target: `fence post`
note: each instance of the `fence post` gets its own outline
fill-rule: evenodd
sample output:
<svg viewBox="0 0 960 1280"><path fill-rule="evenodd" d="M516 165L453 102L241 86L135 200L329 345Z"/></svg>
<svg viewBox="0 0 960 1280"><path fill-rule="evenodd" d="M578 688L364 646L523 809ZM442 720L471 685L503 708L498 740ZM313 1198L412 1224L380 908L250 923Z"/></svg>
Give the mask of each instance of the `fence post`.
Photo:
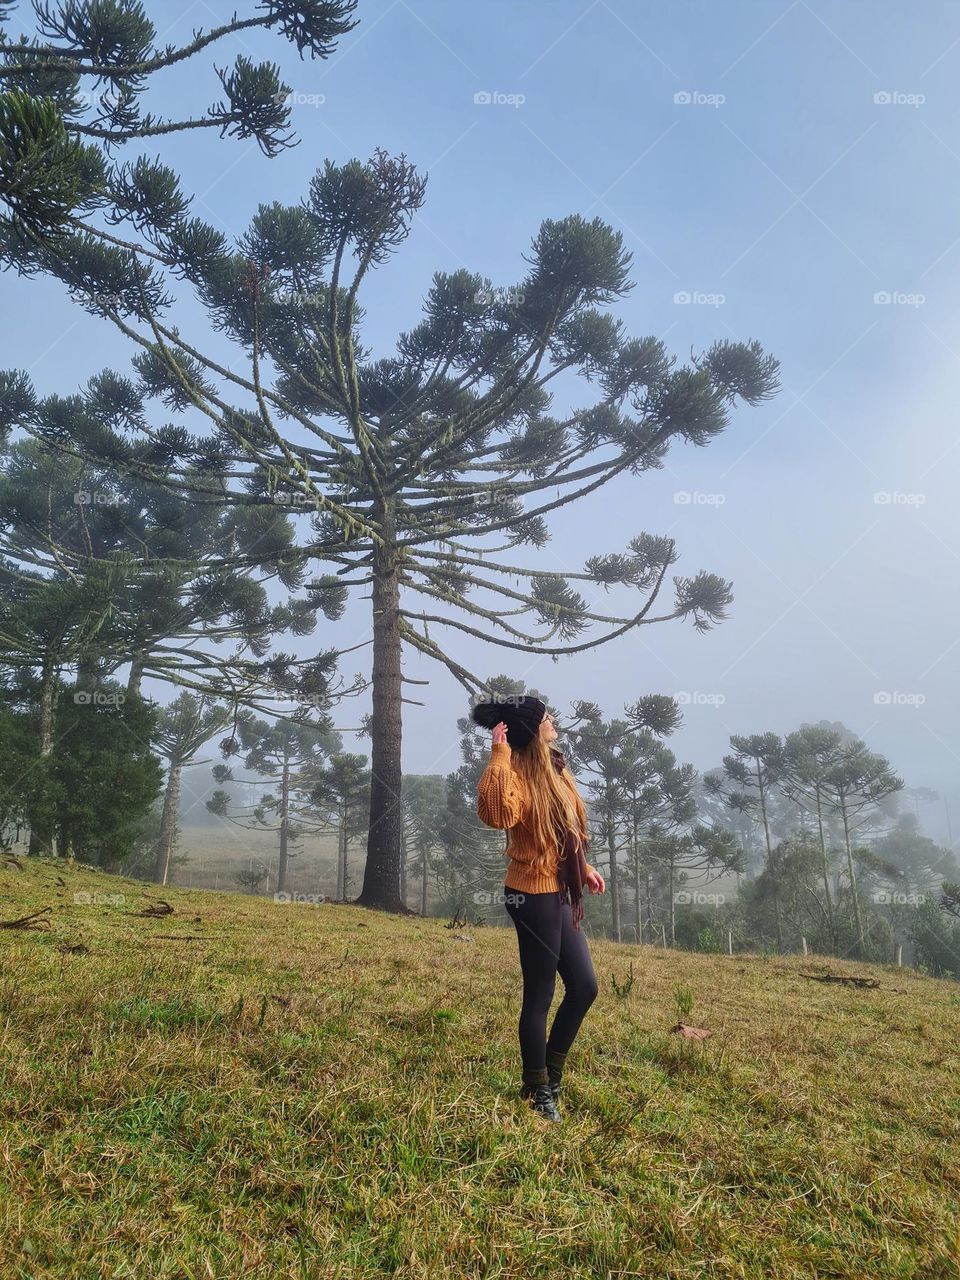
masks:
<svg viewBox="0 0 960 1280"><path fill-rule="evenodd" d="M903 949L902 944L898 944L896 951L896 963L897 967L902 967L902 951Z"/></svg>
<svg viewBox="0 0 960 1280"><path fill-rule="evenodd" d="M807 942L806 938L802 936L801 938L803 954L805 956L807 956L808 952Z"/></svg>
<svg viewBox="0 0 960 1280"><path fill-rule="evenodd" d="M728 930L728 955L732 957L733 956L732 935L732 930Z"/></svg>

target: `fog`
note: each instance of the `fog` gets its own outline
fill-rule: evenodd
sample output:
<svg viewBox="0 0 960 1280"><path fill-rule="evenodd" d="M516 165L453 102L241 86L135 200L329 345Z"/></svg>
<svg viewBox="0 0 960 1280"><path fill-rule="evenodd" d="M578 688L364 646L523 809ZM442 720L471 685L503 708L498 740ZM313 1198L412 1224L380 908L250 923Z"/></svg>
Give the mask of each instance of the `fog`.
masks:
<svg viewBox="0 0 960 1280"><path fill-rule="evenodd" d="M260 200L297 201L321 161L404 151L430 178L409 239L364 289L365 331L374 354L390 353L398 331L413 326L433 272L468 267L505 286L518 279L540 220L575 212L604 218L625 237L636 287L615 309L630 334L659 336L682 362L717 338L757 339L781 360L783 389L766 405L738 408L726 432L706 447L673 447L661 472L623 478L550 518L551 543L524 562L577 570L590 555L618 549L641 530L675 537L683 575L708 568L734 584L730 618L705 636L678 622L646 627L592 651L555 661L450 634L451 653L481 676L501 672L543 688L562 717L576 698L597 702L608 716L646 691L683 695L685 720L672 743L679 757L705 769L718 763L731 733L788 732L807 721L840 721L888 758L909 784L936 788L960 814L956 744L958 613L957 434L960 147L956 142L958 12L954 4L928 3L922 24L909 8L860 4L585 4L456 6L364 0L362 27L328 64L304 62L255 33L245 38L253 51L269 48L293 86L299 146L271 162L249 140L235 144L225 165L215 136L175 137L168 143L200 215L239 235ZM60 285L8 278L4 280L6 366L30 368L40 390L70 392L106 364L125 369L129 354L117 333L72 305ZM445 772L458 762L456 719L465 713L465 694L448 673L410 651L407 674L431 681L406 712L403 761L409 772ZM342 621L294 643L299 653L369 639L369 601L353 598ZM181 311L216 354L239 359L189 302ZM168 40L182 39L197 21L194 6L170 4ZM562 383L555 410L591 402L591 387ZM336 713L347 743L366 705L361 699ZM191 71L166 71L164 93L187 92ZM922 815L930 834L947 838L941 804ZM211 0L204 19L226 18L229 7ZM366 670L362 648L343 667Z"/></svg>

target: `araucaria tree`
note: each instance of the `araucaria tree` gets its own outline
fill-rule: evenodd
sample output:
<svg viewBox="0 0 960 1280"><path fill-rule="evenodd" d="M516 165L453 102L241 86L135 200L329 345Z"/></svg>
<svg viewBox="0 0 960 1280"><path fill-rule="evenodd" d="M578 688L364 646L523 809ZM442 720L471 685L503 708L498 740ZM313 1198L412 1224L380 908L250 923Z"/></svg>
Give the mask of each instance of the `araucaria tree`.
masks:
<svg viewBox="0 0 960 1280"><path fill-rule="evenodd" d="M166 759L168 768L158 840L154 854L153 878L157 884L167 885L176 840L181 782L184 768L196 763L196 754L219 728L225 727L230 718L227 707L206 702L185 691L160 711L155 739L161 755Z"/></svg>
<svg viewBox="0 0 960 1280"><path fill-rule="evenodd" d="M303 780L311 805L319 814L325 830L335 833L337 841L336 901L344 900L349 879L348 859L351 839L357 838L365 832L369 800L369 772L365 755L333 751L321 764L306 771Z"/></svg>
<svg viewBox="0 0 960 1280"><path fill-rule="evenodd" d="M218 52L234 37L258 28L278 35L314 58L330 56L338 39L356 26L356 0L261 0L245 17L234 12L229 20L206 31L195 28L192 40L182 46L157 44L157 31L140 0L58 0L33 5L33 29L15 34L5 26L17 0L0 0L0 234L50 241L65 231L83 227L92 210L106 210L108 219L128 201L130 168L109 163L110 153L118 146L146 140L155 148L159 140L186 131L217 129L222 137L254 138L265 155L273 156L295 143L290 125L289 87L282 82L275 63L254 63L242 52L231 67L208 70L219 80L220 100L207 104L178 102L175 115L161 117L143 109L142 99L171 65L200 62L205 51ZM131 172L150 170L150 162L140 158ZM202 73L192 77L192 83L203 83Z"/></svg>
<svg viewBox="0 0 960 1280"><path fill-rule="evenodd" d="M546 519L613 481L659 467L674 440L704 445L723 431L738 399L755 405L777 390L778 363L755 343L717 342L680 368L657 337L632 338L606 309L628 294L630 256L611 227L576 215L543 223L534 238L523 278L506 289L465 270L435 274L419 324L399 336L394 354L376 359L361 342L361 291L370 274L402 243L424 198L424 183L411 164L378 151L368 163L324 164L301 206L262 205L236 247L214 228L189 217L174 174L158 165L131 175L127 203L118 220L150 229L151 258L118 244L86 239L75 254L23 248L20 266L56 274L142 348L137 364L142 389L180 410L191 406L203 414L230 475L225 501L278 500L311 517L304 545L325 570L312 587L316 598L350 585L368 588L372 607L372 779L366 868L360 904L402 911L401 725L404 645L444 664L471 694L484 688L443 637L470 635L502 648L550 656L584 652L642 626L687 618L702 632L726 617L731 584L706 571L666 580L678 556L673 538L638 530L625 546L563 573L529 566L513 549L544 546L549 537ZM245 373L216 361L165 317L172 275L191 281L215 325L241 345L250 361ZM552 389L577 376L587 401L555 413ZM197 443L188 439L170 462L171 484ZM627 594L623 607L609 610L596 601L614 588ZM115 440L110 452L120 467L127 442Z"/></svg>
<svg viewBox="0 0 960 1280"><path fill-rule="evenodd" d="M640 865L643 860L648 871L651 864L640 849L655 824L671 827L693 820L696 810L690 793L695 776L692 766L679 765L663 741L680 724L680 711L674 699L661 695L647 695L625 708L624 717L604 721L598 707L582 701L574 706L574 724L568 735L575 771L586 779L586 794L597 839L591 861L598 865L605 855L605 872L609 881L612 936L621 941L626 909L625 869L620 863L619 853L626 851L633 874L635 926L640 937ZM647 910L650 924L651 909L648 877Z"/></svg>
<svg viewBox="0 0 960 1280"><path fill-rule="evenodd" d="M748 736L732 735L730 739L732 753L723 758L725 781L718 772L707 779L708 786L716 793L725 788L730 809L750 816L763 833L765 853L765 866L772 887L777 943L778 949L783 946L782 926L777 874L777 857L771 830L770 797L784 769L782 740L770 732Z"/></svg>
<svg viewBox="0 0 960 1280"><path fill-rule="evenodd" d="M316 772L340 746L339 734L332 733L326 715L313 721L305 717L279 717L271 724L244 711L237 718L237 733L221 742L221 748L228 759L243 750L246 769L269 779L273 784L273 791L264 794L249 814L234 819L228 812L229 795L220 788L205 804L211 812L251 829L266 829L278 832L277 893L286 892L289 861L295 854L301 834L320 829L326 824L307 793ZM229 766L217 765L212 772L217 783L236 781Z"/></svg>

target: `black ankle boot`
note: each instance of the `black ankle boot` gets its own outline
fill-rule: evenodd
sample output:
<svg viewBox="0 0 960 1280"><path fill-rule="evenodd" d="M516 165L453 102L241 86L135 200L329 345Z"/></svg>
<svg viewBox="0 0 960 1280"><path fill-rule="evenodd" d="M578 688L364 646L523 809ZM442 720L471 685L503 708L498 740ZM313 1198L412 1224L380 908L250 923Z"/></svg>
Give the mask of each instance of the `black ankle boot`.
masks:
<svg viewBox="0 0 960 1280"><path fill-rule="evenodd" d="M552 1121L559 1122L561 1117L557 1107L553 1087L548 1083L535 1085L525 1084L521 1086L520 1096L529 1101L532 1110Z"/></svg>

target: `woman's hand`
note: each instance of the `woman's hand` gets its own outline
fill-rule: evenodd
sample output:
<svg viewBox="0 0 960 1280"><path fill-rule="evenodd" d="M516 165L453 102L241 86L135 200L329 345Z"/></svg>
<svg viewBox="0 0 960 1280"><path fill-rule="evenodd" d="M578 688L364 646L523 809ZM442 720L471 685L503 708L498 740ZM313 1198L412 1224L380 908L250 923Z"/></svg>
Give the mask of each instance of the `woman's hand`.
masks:
<svg viewBox="0 0 960 1280"><path fill-rule="evenodd" d="M594 868L588 875L585 882L592 893L603 893L605 890L605 881L602 875Z"/></svg>
<svg viewBox="0 0 960 1280"><path fill-rule="evenodd" d="M499 745L507 742L507 726L504 722L500 722L493 728L492 737L492 745Z"/></svg>

